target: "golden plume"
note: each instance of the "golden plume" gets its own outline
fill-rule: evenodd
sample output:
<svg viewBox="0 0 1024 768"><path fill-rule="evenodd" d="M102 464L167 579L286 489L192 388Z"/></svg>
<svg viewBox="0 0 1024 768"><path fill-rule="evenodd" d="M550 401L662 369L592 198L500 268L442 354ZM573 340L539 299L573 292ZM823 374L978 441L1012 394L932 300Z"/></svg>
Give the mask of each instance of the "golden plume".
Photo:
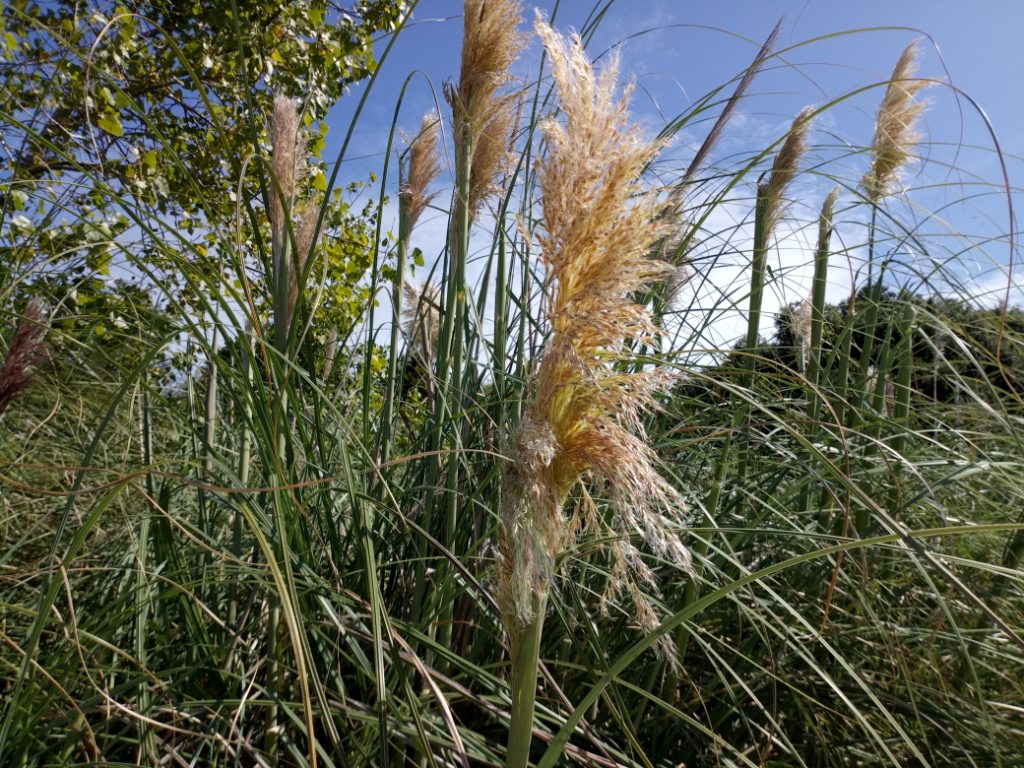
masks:
<svg viewBox="0 0 1024 768"><path fill-rule="evenodd" d="M628 356L629 346L653 341L658 333L647 308L633 302L634 293L673 273L670 264L647 257L652 245L668 235L674 223L663 214L668 204L658 191L645 188L640 176L664 143L643 138L627 116L628 92L616 98L617 61L596 77L578 37L567 41L538 19L536 28L547 49L564 120L546 119L541 126L547 150L538 168L544 229L538 238L550 290L548 311L551 333L538 370L535 396L512 438L499 536L498 601L513 641L533 616L539 595L545 595L556 559L575 535L576 521L565 516L562 508L572 487L587 473L605 481L616 504L619 547L631 565L640 565L627 537L638 533L657 554L688 567L689 555L663 511L682 508L678 494L654 469L655 456L645 437L641 418L673 378L664 371L626 372L614 364Z"/></svg>
<svg viewBox="0 0 1024 768"><path fill-rule="evenodd" d="M768 182L764 184L761 193L765 198L764 229L763 243L768 244L788 205L785 195L786 189L796 175L800 161L806 151L807 139L812 123L813 107L805 107L796 117L774 161Z"/></svg>

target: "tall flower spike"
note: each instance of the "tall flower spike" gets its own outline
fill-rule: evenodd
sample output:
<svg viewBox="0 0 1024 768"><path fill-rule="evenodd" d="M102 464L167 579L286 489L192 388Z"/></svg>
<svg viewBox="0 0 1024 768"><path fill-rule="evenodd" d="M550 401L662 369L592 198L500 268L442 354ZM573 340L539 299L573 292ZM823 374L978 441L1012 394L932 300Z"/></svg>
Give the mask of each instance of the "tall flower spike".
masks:
<svg viewBox="0 0 1024 768"><path fill-rule="evenodd" d="M0 415L4 412L31 381L31 368L38 358L42 348L44 338L49 328L49 323L44 302L37 297L28 302L24 317L17 326L9 348L0 369Z"/></svg>
<svg viewBox="0 0 1024 768"><path fill-rule="evenodd" d="M909 161L920 138L916 125L927 104L914 98L929 84L915 78L919 48L916 40L905 48L894 69L878 112L871 152L873 157L871 166L860 182L869 201L876 203L889 194L903 166Z"/></svg>
<svg viewBox="0 0 1024 768"><path fill-rule="evenodd" d="M500 193L501 189L500 180L503 174L509 173L514 166L514 131L518 122L520 101L517 94L507 94L496 101L495 107L489 119L476 137L471 169L469 197L469 208L472 214L476 215L484 201L489 197Z"/></svg>
<svg viewBox="0 0 1024 768"><path fill-rule="evenodd" d="M282 353L287 345L294 304L297 297L297 270L301 268L300 262L307 255L292 253L289 240L289 225L298 221L295 209L295 201L299 179L305 171L305 157L300 151L300 136L299 117L294 100L281 96L275 96L270 130L272 146L271 165L272 178L269 193L269 217L271 226L272 263L276 288L274 304L275 345Z"/></svg>
<svg viewBox="0 0 1024 768"><path fill-rule="evenodd" d="M293 273L289 283L289 315L293 313L298 293L299 277L305 273L307 263L313 243L313 237L315 232L318 215L315 205L308 202L301 207L301 220L294 224L294 231L296 252L292 260L293 266Z"/></svg>
<svg viewBox="0 0 1024 768"><path fill-rule="evenodd" d="M700 169L705 159L718 141L753 81L771 54L782 27L781 18L763 44L725 105L713 127L696 153L673 194L680 200L680 194Z"/></svg>
<svg viewBox="0 0 1024 768"><path fill-rule="evenodd" d="M813 111L813 107L805 107L795 118L788 134L776 156L764 193L766 201L764 232L763 242L768 243L787 207L785 196L786 189L796 175L800 161L806 151L807 139L812 123L811 115Z"/></svg>
<svg viewBox="0 0 1024 768"><path fill-rule="evenodd" d="M565 123L550 118L541 124L547 150L538 170L544 229L538 240L551 291L548 314L552 332L539 367L534 398L512 438L499 537L498 600L513 641L534 616L537 595L545 595L556 559L574 535L576 521L565 518L562 508L571 488L587 472L605 481L616 504L619 535L639 534L657 554L688 567L689 555L662 510L681 507L677 492L656 472L653 453L644 436L641 416L673 378L662 371L627 373L614 369L614 363L628 354L627 343L653 342L658 333L646 308L631 301L634 293L671 274L671 265L647 257L652 246L671 231L672 220L662 215L668 204L656 191L644 188L640 175L664 144L644 139L626 115L629 91L616 98L617 61L596 77L578 37L567 41L538 19L536 28L547 49Z"/></svg>
<svg viewBox="0 0 1024 768"><path fill-rule="evenodd" d="M453 109L456 157L462 157L467 139L471 142L469 211L475 213L488 195L495 191L497 178L509 165L511 132L515 122L517 97L513 94L499 94L512 80L510 68L526 42L518 30L521 17L521 4L516 0L466 0L464 4L464 38L458 87L450 89L447 95Z"/></svg>
<svg viewBox="0 0 1024 768"><path fill-rule="evenodd" d="M270 205L269 216L271 224L274 249L283 248L287 234L286 209L290 212L296 192L297 182L301 175L304 163L299 152L299 118L295 103L292 99L281 96L274 96L271 129L272 153L271 157L272 185L270 192Z"/></svg>
<svg viewBox="0 0 1024 768"><path fill-rule="evenodd" d="M427 113L423 118L419 134L411 141L406 169L399 193L399 201L408 220L408 230L413 230L422 213L439 192L429 192L430 186L439 174L438 146L440 133L440 123L435 113Z"/></svg>
<svg viewBox="0 0 1024 768"><path fill-rule="evenodd" d="M441 325L440 292L437 286L427 280L420 288L405 281L403 285L404 299L402 309L405 330L411 354L429 371L433 369Z"/></svg>
<svg viewBox="0 0 1024 768"><path fill-rule="evenodd" d="M811 352L812 298L809 296L801 302L793 313L792 324L792 336L799 349L799 369L802 373L807 371Z"/></svg>

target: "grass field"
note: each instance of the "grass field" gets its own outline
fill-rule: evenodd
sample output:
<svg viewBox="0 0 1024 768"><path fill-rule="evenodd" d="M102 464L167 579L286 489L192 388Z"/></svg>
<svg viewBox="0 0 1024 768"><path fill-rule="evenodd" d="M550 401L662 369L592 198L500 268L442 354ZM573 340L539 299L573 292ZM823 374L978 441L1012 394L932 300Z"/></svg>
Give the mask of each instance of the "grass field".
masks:
<svg viewBox="0 0 1024 768"><path fill-rule="evenodd" d="M442 114L397 117L368 215L397 200L397 224L367 218L361 246L314 182L301 102L278 95L270 115L248 116L266 151L247 159L231 204L199 204L195 237L70 152L64 160L128 222L118 233L97 236L124 280L100 282L42 256L42 229L5 214L0 296L0 698L2 765L335 766L1024 766L1024 313L1009 305L978 305L963 275L1016 251L1012 224L984 237L959 230L946 209L927 211L916 198L989 196L1011 217L1016 191L1002 174L1013 161L988 148L989 178L967 167L959 184L941 167L905 179L930 153L920 123L936 81L916 71L920 43L881 52L895 65L890 80L810 106L762 146L722 158L719 143L778 50L774 32L749 66L652 133L631 115L630 89L609 56L594 65L578 42L539 21L533 29L515 0L466 0L465 47ZM766 299L783 279L779 250L802 247L808 280L766 338ZM877 102L876 133L837 142L827 116L866 89ZM419 250L418 224L442 221L448 238L436 262ZM527 83L512 76L532 34L546 46ZM724 316L742 317L743 339L713 342ZM828 298L838 265L849 266L849 296ZM338 262L361 248L370 267L339 271ZM733 270L742 291L714 291L722 271ZM11 176L3 198L34 183ZM325 311L356 306L344 325ZM25 116L12 108L3 123L24 128ZM59 215L87 220L69 203Z"/></svg>

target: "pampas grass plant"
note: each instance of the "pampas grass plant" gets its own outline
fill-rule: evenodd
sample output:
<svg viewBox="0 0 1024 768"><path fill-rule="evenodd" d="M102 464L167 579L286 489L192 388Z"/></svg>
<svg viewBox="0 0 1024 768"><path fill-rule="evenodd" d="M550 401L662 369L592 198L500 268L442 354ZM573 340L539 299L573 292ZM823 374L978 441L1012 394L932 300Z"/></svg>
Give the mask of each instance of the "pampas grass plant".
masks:
<svg viewBox="0 0 1024 768"><path fill-rule="evenodd" d="M18 396L31 382L33 365L38 362L49 325L43 300L37 297L30 300L25 307L24 316L18 323L0 366L0 416L7 410Z"/></svg>
<svg viewBox="0 0 1024 768"><path fill-rule="evenodd" d="M544 230L537 236L550 290L547 313L551 329L536 378L535 394L511 440L498 543L497 601L510 637L513 657L513 706L507 766L526 766L529 753L538 652L547 598L557 561L573 541L578 522L563 511L569 493L585 473L605 479L615 499L621 539L615 552L626 564L641 565L629 542L635 530L657 554L685 568L690 562L676 529L683 502L676 490L659 475L643 432L642 415L672 383L662 370L627 372L615 367L632 342L650 342L657 332L647 308L635 303L634 294L673 273L671 265L647 257L650 247L666 235L673 223L661 215L668 204L657 189L646 189L640 176L664 145L644 138L627 119L629 88L621 97L616 94L618 67L613 60L598 77L594 72L579 39L565 40L540 20L535 26L546 47L564 122L549 118L540 126L547 147L538 169ZM640 577L648 581L653 577L644 567ZM676 519L666 521L664 509Z"/></svg>
<svg viewBox="0 0 1024 768"><path fill-rule="evenodd" d="M133 67L104 65L104 47L165 38L146 18L118 16L94 51L15 4L3 16L55 70L89 80L90 109L119 109L127 132L68 149L17 106L0 105L12 176L0 178L0 350L0 553L0 764L28 768L47 765L461 766L674 768L684 766L1016 766L1024 753L1023 525L1022 422L1024 312L978 305L966 277L1003 263L1015 236L986 205L1015 199L986 169L1018 173L1020 160L946 134L947 89L936 84L929 143L920 128L928 49L911 46L881 84L854 66L842 92L817 67L846 36L791 42L791 30L766 29L735 64L735 76L696 92L704 71L662 73L687 84L677 109L652 78L621 86L632 48L601 49L617 12L642 16L644 5L598 3L571 36L565 7L530 34L515 0L466 0L460 65L442 99L418 76L390 88L396 46L436 25L384 35L331 174L317 167L319 101L301 89L327 73L301 72L270 55L247 30L196 77L245 81L259 71L292 100L253 89L253 106L210 103L211 143L233 196L195 200L191 224L148 201L161 175L213 198L173 141L141 111L152 82L125 82ZM850 38L898 57L902 30L853 31ZM719 31L659 26L680 47ZM394 113L391 131L365 122L383 98ZM332 5L304 50L335 34ZM124 213L124 228L104 231L97 211ZM793 118L809 81L818 106ZM352 158L364 135L387 150ZM380 179L370 196L360 189L361 167ZM38 177L40 152L65 174ZM854 129L881 96L875 127ZM85 210L71 188L97 190ZM136 163L109 148L138 147ZM235 158L230 138L253 138ZM205 127L198 96L188 114Z"/></svg>

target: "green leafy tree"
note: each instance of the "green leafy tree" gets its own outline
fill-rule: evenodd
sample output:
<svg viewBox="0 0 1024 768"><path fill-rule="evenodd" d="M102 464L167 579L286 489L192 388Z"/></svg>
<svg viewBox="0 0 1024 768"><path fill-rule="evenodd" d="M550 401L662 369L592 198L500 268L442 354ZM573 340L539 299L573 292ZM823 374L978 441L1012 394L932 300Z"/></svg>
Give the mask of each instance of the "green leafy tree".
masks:
<svg viewBox="0 0 1024 768"><path fill-rule="evenodd" d="M356 0L347 8L327 2L257 3L233 0L187 3L147 0L35 3L19 0L4 5L0 22L0 124L2 128L0 151L0 287L16 277L23 283L48 270L85 279L119 272L119 265L160 277L162 285L199 304L190 287L233 278L223 268L225 250L258 267L267 234L265 203L272 186L264 159L267 153L266 119L273 94L286 95L299 101L311 168L304 182L304 196L319 204L328 188L322 156L328 126L322 119L348 87L374 71L373 35L394 28L405 9L402 0ZM352 316L363 297L354 286L369 266L372 208L352 212L345 190L335 189L323 205L321 248L327 289L319 319L337 324ZM249 279L261 280L261 270L250 270ZM351 184L345 189L353 194L363 185Z"/></svg>

